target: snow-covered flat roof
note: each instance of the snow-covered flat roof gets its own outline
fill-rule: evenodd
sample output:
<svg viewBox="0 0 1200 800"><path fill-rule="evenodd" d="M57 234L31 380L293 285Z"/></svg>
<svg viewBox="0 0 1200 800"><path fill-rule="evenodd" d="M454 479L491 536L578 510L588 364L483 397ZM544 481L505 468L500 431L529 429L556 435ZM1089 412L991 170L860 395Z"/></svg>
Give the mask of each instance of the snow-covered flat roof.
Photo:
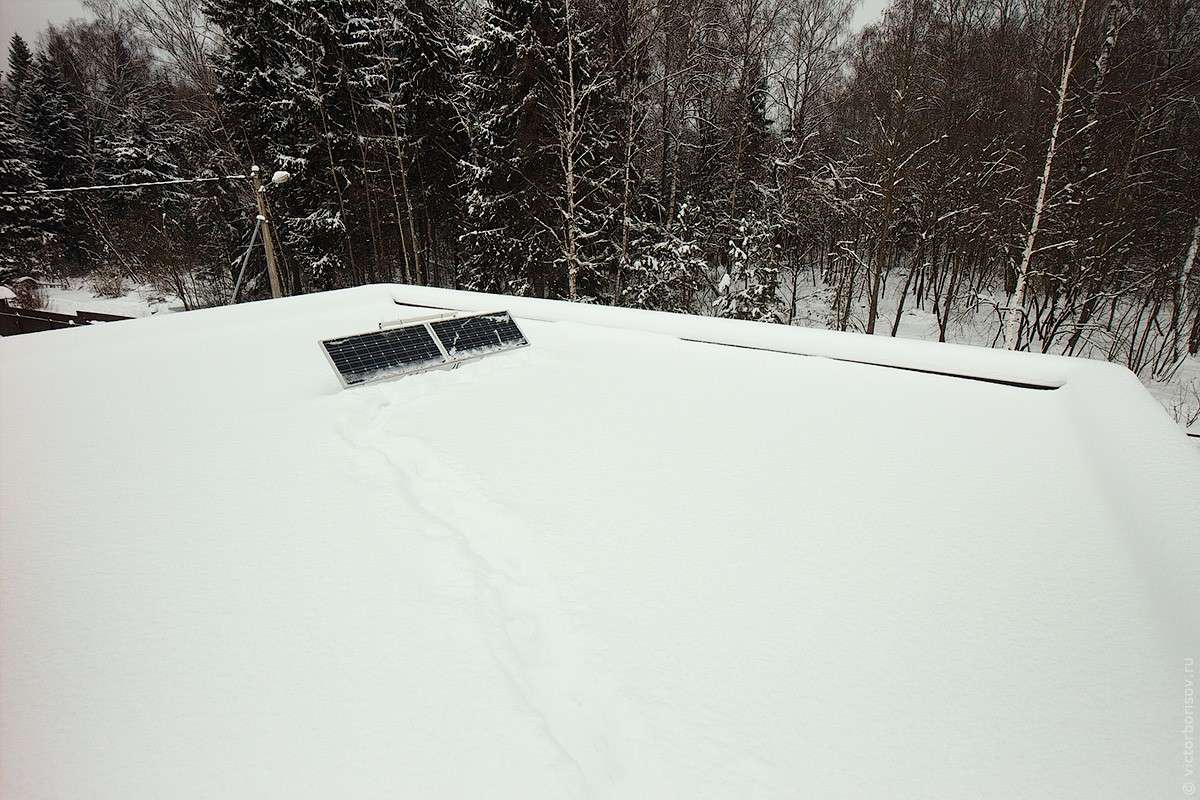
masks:
<svg viewBox="0 0 1200 800"><path fill-rule="evenodd" d="M7 798L482 797L1144 798L1177 796L1184 778L1185 659L1200 657L1200 455L1131 375L1107 364L787 328L396 286L375 287L0 340L0 796ZM317 343L431 309L512 310L531 346L444 370L344 391Z"/></svg>

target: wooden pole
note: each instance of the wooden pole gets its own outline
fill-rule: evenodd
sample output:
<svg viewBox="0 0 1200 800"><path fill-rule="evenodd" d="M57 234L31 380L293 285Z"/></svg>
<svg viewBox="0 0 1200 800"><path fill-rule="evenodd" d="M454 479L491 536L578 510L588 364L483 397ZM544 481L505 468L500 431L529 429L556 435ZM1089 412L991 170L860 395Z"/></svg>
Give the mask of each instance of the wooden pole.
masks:
<svg viewBox="0 0 1200 800"><path fill-rule="evenodd" d="M251 166L251 176L264 245L271 288L273 298L279 298L283 296L281 281L277 265L273 233L269 218L261 177L261 169L257 166Z"/></svg>

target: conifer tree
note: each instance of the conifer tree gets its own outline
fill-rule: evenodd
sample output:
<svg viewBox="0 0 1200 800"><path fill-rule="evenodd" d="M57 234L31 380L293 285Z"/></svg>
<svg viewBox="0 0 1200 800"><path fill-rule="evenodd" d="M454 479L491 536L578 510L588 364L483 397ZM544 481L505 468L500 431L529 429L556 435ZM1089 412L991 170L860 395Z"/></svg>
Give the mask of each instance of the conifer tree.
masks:
<svg viewBox="0 0 1200 800"><path fill-rule="evenodd" d="M44 52L36 56L23 96L17 104L17 112L31 147L31 155L44 182L50 188L67 187L82 171L81 156L82 132L58 64Z"/></svg>
<svg viewBox="0 0 1200 800"><path fill-rule="evenodd" d="M353 18L348 39L359 53L354 59L360 66L349 75L352 100L360 109L351 116L355 127L369 134L365 151L377 173L381 227L397 232L405 280L438 284L452 269L453 252L438 248L439 242L456 239L462 221L458 190L459 166L466 147L461 70L462 15L456 5L445 0L422 0L392 5L369 0L369 12Z"/></svg>
<svg viewBox="0 0 1200 800"><path fill-rule="evenodd" d="M24 94L25 88L32 75L33 67L33 56L24 38L15 33L11 38L9 43L7 85L9 94L8 99L10 103L19 104Z"/></svg>
<svg viewBox="0 0 1200 800"><path fill-rule="evenodd" d="M101 213L93 215L98 226L99 262L110 267L119 264L124 273L133 274L156 269L164 259L170 257L169 224L186 212L187 196L182 188L168 186L115 191L106 194ZM149 105L129 107L116 115L97 142L98 158L95 167L96 179L103 184L135 184L183 178L176 161L175 148L180 137L176 123L165 109Z"/></svg>
<svg viewBox="0 0 1200 800"><path fill-rule="evenodd" d="M632 248L633 257L626 271L622 303L635 308L682 313L697 313L696 302L707 264L704 254L703 236L699 228L701 216L695 206L685 200L680 203L673 224L662 226L656 219L642 222Z"/></svg>
<svg viewBox="0 0 1200 800"><path fill-rule="evenodd" d="M35 58L21 98L15 110L29 146L28 157L46 188L63 188L76 184L83 171L82 134L78 121L69 101L68 92L59 64L42 51ZM77 244L84 233L79 229L84 225L78 206L79 199L61 195L45 195L37 199L39 228L45 237L46 248L42 256L48 266L57 266L64 257L77 266L80 256Z"/></svg>
<svg viewBox="0 0 1200 800"><path fill-rule="evenodd" d="M727 257L727 269L720 279L713 310L717 316L766 322L778 322L780 317L778 258L771 231L760 216L753 213L740 220L736 234L730 239Z"/></svg>
<svg viewBox="0 0 1200 800"><path fill-rule="evenodd" d="M251 0L206 0L204 14L223 31L223 47L214 64L217 82L217 97L226 115L226 124L248 161L263 168L267 174L284 169L293 176L285 191L272 196L273 223L280 252L292 266L288 282L294 292L303 284L320 290L354 283L347 267L343 221L328 199L333 164L328 149L332 144L323 133L319 113L323 107L323 86L330 78L322 67L325 50L314 36L313 2L260 4Z"/></svg>
<svg viewBox="0 0 1200 800"><path fill-rule="evenodd" d="M467 287L571 298L596 298L608 289L609 261L617 256L613 233L620 228L614 217L617 154L621 123L610 66L603 52L602 9L586 8L569 0L496 0L486 11L481 31L468 51L468 109L472 120L471 151L466 170L467 228L463 238L468 254L463 284Z"/></svg>
<svg viewBox="0 0 1200 800"><path fill-rule="evenodd" d="M0 96L0 270L26 269L43 236L38 225L38 211L36 197L22 194L44 188L29 155L29 144L17 123L7 96Z"/></svg>
<svg viewBox="0 0 1200 800"><path fill-rule="evenodd" d="M485 11L481 30L467 51L468 105L472 121L471 148L466 178L467 228L463 238L466 257L460 283L466 289L549 296L554 279L550 266L556 261L557 247L553 234L555 200L552 190L562 184L556 141L554 88L562 79L557 55L565 34L565 11L559 0L494 0Z"/></svg>

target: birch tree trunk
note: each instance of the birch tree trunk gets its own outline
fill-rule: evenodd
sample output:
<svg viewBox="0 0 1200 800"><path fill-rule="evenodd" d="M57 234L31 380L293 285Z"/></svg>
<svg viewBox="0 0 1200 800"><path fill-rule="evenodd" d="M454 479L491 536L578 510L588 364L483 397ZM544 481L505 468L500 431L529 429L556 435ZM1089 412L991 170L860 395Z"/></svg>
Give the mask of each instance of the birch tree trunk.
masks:
<svg viewBox="0 0 1200 800"><path fill-rule="evenodd" d="M1106 10L1105 34L1100 52L1095 61L1095 84L1090 104L1086 129L1088 134L1080 166L1081 178L1086 178L1095 158L1097 147L1101 137L1100 108L1110 69L1112 53L1116 46L1123 21L1122 0L1110 0Z"/></svg>
<svg viewBox="0 0 1200 800"><path fill-rule="evenodd" d="M635 125L637 112L634 98L630 97L627 110L622 172L621 231L619 256L616 263L612 293L612 305L620 305L622 290L621 271L627 262L629 253L632 197L632 162L636 145L637 126Z"/></svg>
<svg viewBox="0 0 1200 800"><path fill-rule="evenodd" d="M576 179L576 150L578 135L578 108L576 87L574 33L574 9L571 0L565 1L567 53L566 97L563 129L561 134L565 197L563 250L568 272L568 298L572 301L578 300L578 233Z"/></svg>
<svg viewBox="0 0 1200 800"><path fill-rule="evenodd" d="M1047 146L1043 169L1039 182L1037 195L1021 260L1017 268L1016 285L1006 313L1005 349L1014 350L1018 348L1022 321L1024 314L1024 300L1029 270L1045 206L1048 185L1058 144L1058 138L1063 117L1070 77L1073 70L1075 50L1083 23L1087 0L1080 0L1075 26L1065 54L1059 87L1054 120Z"/></svg>

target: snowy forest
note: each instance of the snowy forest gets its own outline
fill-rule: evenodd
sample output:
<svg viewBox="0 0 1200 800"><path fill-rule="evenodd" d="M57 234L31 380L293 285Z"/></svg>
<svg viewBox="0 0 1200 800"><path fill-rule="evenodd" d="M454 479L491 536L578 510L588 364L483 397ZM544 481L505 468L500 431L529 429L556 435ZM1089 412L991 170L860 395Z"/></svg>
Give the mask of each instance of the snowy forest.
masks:
<svg viewBox="0 0 1200 800"><path fill-rule="evenodd" d="M394 281L897 335L905 313L925 312L938 339L1109 358L1148 378L1166 379L1200 346L1200 4L1185 0L894 0L877 23L853 29L854 0L106 0L90 3L90 18L48 28L32 42L13 36L0 93L0 271L72 276L105 293L131 280L163 287L190 308L227 303L247 252L246 300L270 296L261 244L251 247L256 209L249 165L292 176L266 192L285 294ZM176 180L191 182L127 189L52 191Z"/></svg>

